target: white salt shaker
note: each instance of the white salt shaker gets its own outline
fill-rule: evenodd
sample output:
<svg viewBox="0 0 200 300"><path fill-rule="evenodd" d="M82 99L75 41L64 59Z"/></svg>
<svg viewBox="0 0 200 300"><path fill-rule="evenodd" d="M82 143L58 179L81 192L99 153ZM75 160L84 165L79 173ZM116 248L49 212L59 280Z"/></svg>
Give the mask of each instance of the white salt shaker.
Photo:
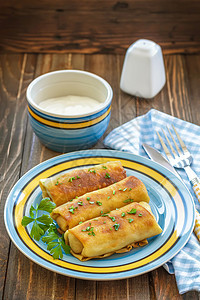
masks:
<svg viewBox="0 0 200 300"><path fill-rule="evenodd" d="M140 97L145 98L151 98L158 94L163 87L166 81L165 70L162 53L161 47L159 45L152 41L144 39L140 39L131 45L128 49L125 57L121 76L120 87L123 91L129 94Z"/></svg>

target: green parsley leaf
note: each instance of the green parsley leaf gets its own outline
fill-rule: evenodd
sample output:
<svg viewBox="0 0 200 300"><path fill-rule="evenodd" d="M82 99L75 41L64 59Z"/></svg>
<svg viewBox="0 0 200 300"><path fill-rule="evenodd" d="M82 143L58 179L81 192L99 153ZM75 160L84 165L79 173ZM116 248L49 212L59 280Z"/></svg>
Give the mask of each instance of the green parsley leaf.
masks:
<svg viewBox="0 0 200 300"><path fill-rule="evenodd" d="M58 259L61 258L62 260L63 256L62 249L60 244L57 243L57 246L51 249L50 253L51 253L54 259Z"/></svg>
<svg viewBox="0 0 200 300"><path fill-rule="evenodd" d="M80 179L80 176L77 176L77 179Z"/></svg>
<svg viewBox="0 0 200 300"><path fill-rule="evenodd" d="M30 223L34 221L34 218L29 218L31 217L24 216L21 223L23 227L24 226L25 227Z"/></svg>
<svg viewBox="0 0 200 300"><path fill-rule="evenodd" d="M29 214L30 212L30 217L33 218L34 218L34 214L35 208L31 205L30 211Z"/></svg>
<svg viewBox="0 0 200 300"><path fill-rule="evenodd" d="M110 199L110 196L108 196L107 199Z"/></svg>
<svg viewBox="0 0 200 300"><path fill-rule="evenodd" d="M58 234L53 231L52 231L47 234L49 235L44 236L42 239L43 242L48 244L49 243L59 238Z"/></svg>
<svg viewBox="0 0 200 300"><path fill-rule="evenodd" d="M50 225L53 221L53 219L48 215L43 215L40 217L36 218L36 220L46 225Z"/></svg>
<svg viewBox="0 0 200 300"><path fill-rule="evenodd" d="M79 223L79 225L83 223L81 220Z"/></svg>
<svg viewBox="0 0 200 300"><path fill-rule="evenodd" d="M47 246L47 250L50 250L59 244L58 243L57 241L55 242L49 242Z"/></svg>
<svg viewBox="0 0 200 300"><path fill-rule="evenodd" d="M142 215L142 213L138 214L139 217L143 216Z"/></svg>
<svg viewBox="0 0 200 300"><path fill-rule="evenodd" d="M85 198L89 201L90 199L90 197Z"/></svg>
<svg viewBox="0 0 200 300"><path fill-rule="evenodd" d="M113 194L114 196L116 192L114 191L116 190L113 190Z"/></svg>
<svg viewBox="0 0 200 300"><path fill-rule="evenodd" d="M109 216L110 219L114 222L115 222L115 217L111 217Z"/></svg>
<svg viewBox="0 0 200 300"><path fill-rule="evenodd" d="M102 205L102 202L98 201L95 202L100 206Z"/></svg>
<svg viewBox="0 0 200 300"><path fill-rule="evenodd" d="M102 166L103 169L107 169L107 167L106 166Z"/></svg>
<svg viewBox="0 0 200 300"><path fill-rule="evenodd" d="M123 217L125 217L125 213L123 211L121 215Z"/></svg>
<svg viewBox="0 0 200 300"><path fill-rule="evenodd" d="M78 204L79 205L83 206L83 201L79 201Z"/></svg>
<svg viewBox="0 0 200 300"><path fill-rule="evenodd" d="M31 238L36 239L34 240L39 241L42 235L44 235L44 230L41 228L40 227L36 221L34 221L30 234Z"/></svg>
<svg viewBox="0 0 200 300"><path fill-rule="evenodd" d="M51 213L56 206L56 204L54 202L50 201L50 198L46 198L42 199L38 207L38 211L39 210L45 211Z"/></svg>

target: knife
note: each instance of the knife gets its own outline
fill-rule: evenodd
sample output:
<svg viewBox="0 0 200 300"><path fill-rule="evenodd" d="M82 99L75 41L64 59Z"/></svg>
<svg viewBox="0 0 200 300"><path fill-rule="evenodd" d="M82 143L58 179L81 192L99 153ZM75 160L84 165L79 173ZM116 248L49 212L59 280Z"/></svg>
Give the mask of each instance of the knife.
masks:
<svg viewBox="0 0 200 300"><path fill-rule="evenodd" d="M165 167L177 176L178 176L181 181L182 181L181 177L180 176L173 166L169 163L159 151L152 147L147 144L144 144L142 145L144 149L148 155L151 159L152 161L156 162ZM194 211L196 211L195 215L196 215L195 221L194 232L196 235L198 240L200 241L200 215L198 211L196 210Z"/></svg>
<svg viewBox="0 0 200 300"><path fill-rule="evenodd" d="M175 169L168 161L159 151L152 147L147 144L144 144L142 145L144 149L152 161L156 162L160 164L165 167L181 179L181 178L178 173Z"/></svg>

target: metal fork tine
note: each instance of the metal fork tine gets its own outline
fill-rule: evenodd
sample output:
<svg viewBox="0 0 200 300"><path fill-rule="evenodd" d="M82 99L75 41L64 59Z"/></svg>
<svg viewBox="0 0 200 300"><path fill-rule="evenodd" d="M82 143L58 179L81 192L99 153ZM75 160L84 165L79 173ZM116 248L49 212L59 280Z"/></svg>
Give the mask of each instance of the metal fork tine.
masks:
<svg viewBox="0 0 200 300"><path fill-rule="evenodd" d="M171 149L172 153L173 153L175 158L177 157L177 154L172 145L164 131L165 130L162 130L165 137Z"/></svg>
<svg viewBox="0 0 200 300"><path fill-rule="evenodd" d="M180 144L182 148L183 152L187 152L188 153L189 152L187 148L182 140L179 135L174 126L173 124L172 126L174 131Z"/></svg>
<svg viewBox="0 0 200 300"><path fill-rule="evenodd" d="M161 144L167 157L170 159L174 159L173 158L170 152L165 144L158 131L156 131L157 134Z"/></svg>
<svg viewBox="0 0 200 300"><path fill-rule="evenodd" d="M173 136L168 126L167 127L168 131L171 137L176 148L178 153L180 154L178 155L182 155L182 153L180 149Z"/></svg>

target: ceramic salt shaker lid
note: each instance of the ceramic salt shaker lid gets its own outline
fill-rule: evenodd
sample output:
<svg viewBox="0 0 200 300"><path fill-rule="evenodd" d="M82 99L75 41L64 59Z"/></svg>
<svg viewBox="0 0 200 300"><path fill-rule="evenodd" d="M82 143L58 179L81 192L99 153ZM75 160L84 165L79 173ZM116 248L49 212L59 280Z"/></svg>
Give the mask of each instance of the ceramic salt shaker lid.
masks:
<svg viewBox="0 0 200 300"><path fill-rule="evenodd" d="M123 91L130 94L138 97L147 98L151 98L158 94L163 87L166 81L165 70L162 53L161 47L159 45L152 41L144 39L140 39L131 45L128 49L125 57L121 76L120 87Z"/></svg>

